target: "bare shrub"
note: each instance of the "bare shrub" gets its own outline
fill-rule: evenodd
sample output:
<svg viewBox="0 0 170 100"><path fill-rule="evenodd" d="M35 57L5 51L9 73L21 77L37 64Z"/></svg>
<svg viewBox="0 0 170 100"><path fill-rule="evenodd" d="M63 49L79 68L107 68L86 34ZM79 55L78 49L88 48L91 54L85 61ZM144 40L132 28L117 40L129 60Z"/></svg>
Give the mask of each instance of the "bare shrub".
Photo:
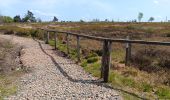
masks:
<svg viewBox="0 0 170 100"><path fill-rule="evenodd" d="M8 30L3 33L9 35L14 34L14 31L10 30Z"/></svg>
<svg viewBox="0 0 170 100"><path fill-rule="evenodd" d="M169 68L170 70L170 52L167 50L162 50L155 47L149 46L148 47L137 50L136 51L132 53L131 63L136 66L138 66L140 70L143 70L149 72L153 72L158 71L163 68Z"/></svg>

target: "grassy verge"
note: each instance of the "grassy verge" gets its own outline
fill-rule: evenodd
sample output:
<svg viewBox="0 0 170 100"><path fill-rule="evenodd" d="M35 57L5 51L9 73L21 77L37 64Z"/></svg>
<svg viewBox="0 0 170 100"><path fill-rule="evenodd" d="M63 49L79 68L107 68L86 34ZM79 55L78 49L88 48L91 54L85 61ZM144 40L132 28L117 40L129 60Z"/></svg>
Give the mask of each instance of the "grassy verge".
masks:
<svg viewBox="0 0 170 100"><path fill-rule="evenodd" d="M144 73L139 70L132 67L125 67L127 68L123 68L123 70L112 70L110 71L109 82L113 87L114 88L119 90L122 96L125 100L133 100L152 99L170 99L170 88L164 85L161 85L149 83L150 81L151 80L147 80L137 79L143 77L144 77L151 74L148 74ZM91 53L87 56L83 57L83 55L82 55L80 64L85 70L93 75L93 76L101 78L100 77L101 59L102 58L93 53ZM123 59L124 53L120 51L116 51L112 53L112 58L117 60L116 58L118 58L118 62L119 61ZM62 44L61 42L58 42L57 46L58 50L63 51L61 52L67 53L67 51L66 44ZM76 50L71 48L69 56L75 60L76 58ZM54 46L54 41L52 40L50 40L49 44L52 46Z"/></svg>
<svg viewBox="0 0 170 100"><path fill-rule="evenodd" d="M61 41L57 41L57 48L58 50L63 52L63 53L67 54L67 49L66 44L62 44L62 42ZM76 50L71 48L69 50L70 54L68 55L72 58L70 59L76 60L77 56ZM53 40L49 40L49 45L53 46L54 48L55 44L55 41Z"/></svg>
<svg viewBox="0 0 170 100"><path fill-rule="evenodd" d="M20 51L20 47L13 45L9 40L1 39L0 42L0 100L2 100L6 97L14 94L17 92L17 85L18 85L16 81L16 80L24 74L24 70L20 68L22 67L20 66L19 65L19 61L15 61L14 63L15 58L19 56L18 55Z"/></svg>
<svg viewBox="0 0 170 100"><path fill-rule="evenodd" d="M14 95L17 91L18 85L19 84L15 81L24 74L24 71L23 70L19 70L14 72L13 72L7 75L2 75L1 73L0 78L0 100L4 100L4 98L9 96L12 95Z"/></svg>

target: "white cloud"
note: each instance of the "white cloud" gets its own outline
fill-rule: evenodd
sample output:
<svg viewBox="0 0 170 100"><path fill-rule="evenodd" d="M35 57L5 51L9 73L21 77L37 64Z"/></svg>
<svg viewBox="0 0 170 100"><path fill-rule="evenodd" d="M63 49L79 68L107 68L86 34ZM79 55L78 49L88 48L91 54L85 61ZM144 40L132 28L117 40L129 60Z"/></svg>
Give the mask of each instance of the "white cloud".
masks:
<svg viewBox="0 0 170 100"><path fill-rule="evenodd" d="M170 0L154 0L154 2L153 0L154 4L160 4L165 6L169 6L170 2Z"/></svg>
<svg viewBox="0 0 170 100"><path fill-rule="evenodd" d="M156 4L159 4L159 1L157 0L152 1Z"/></svg>
<svg viewBox="0 0 170 100"><path fill-rule="evenodd" d="M56 16L58 17L60 16L55 13L43 12L39 10L29 10L32 12L39 15L50 17Z"/></svg>
<svg viewBox="0 0 170 100"><path fill-rule="evenodd" d="M164 17L160 16L156 16L156 18L162 19Z"/></svg>

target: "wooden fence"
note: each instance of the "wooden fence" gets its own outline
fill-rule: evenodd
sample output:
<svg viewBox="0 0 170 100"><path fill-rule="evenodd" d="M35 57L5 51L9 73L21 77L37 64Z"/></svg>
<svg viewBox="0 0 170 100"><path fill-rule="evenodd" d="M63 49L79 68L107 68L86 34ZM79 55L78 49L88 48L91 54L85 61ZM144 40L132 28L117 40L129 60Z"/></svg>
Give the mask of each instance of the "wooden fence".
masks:
<svg viewBox="0 0 170 100"><path fill-rule="evenodd" d="M128 36L126 39L116 39L100 37L85 35L79 34L68 32L59 31L50 29L40 29L43 30L46 32L45 39L46 43L49 43L49 34L50 36L49 32L54 32L55 34L55 50L57 46L57 34L60 33L66 34L67 46L67 53L69 54L70 50L69 52L69 35L75 36L77 39L77 58L79 63L80 61L80 38L84 38L100 41L104 42L103 43L102 57L101 74L101 78L103 78L104 82L108 82L109 72L111 64L111 45L113 42L122 43L126 43L126 51L125 64L126 66L129 65L129 62L131 54L131 44L140 44L153 45L157 45L170 46L170 42L166 42L152 41L136 40L130 40Z"/></svg>

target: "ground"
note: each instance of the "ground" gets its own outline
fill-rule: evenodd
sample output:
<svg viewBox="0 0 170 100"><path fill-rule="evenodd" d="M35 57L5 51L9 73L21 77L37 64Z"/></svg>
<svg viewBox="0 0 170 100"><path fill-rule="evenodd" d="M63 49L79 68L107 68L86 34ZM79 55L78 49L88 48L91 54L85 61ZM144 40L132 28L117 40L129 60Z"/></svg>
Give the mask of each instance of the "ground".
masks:
<svg viewBox="0 0 170 100"><path fill-rule="evenodd" d="M58 52L52 50L52 47L49 46L40 41L36 40L34 40L31 38L25 38L7 35L0 35L0 38L10 39L13 43L17 43L19 45L23 46L23 48L21 52L21 60L23 64L23 66L26 66L28 71L30 72L22 76L19 80L18 92L14 95L6 98L4 99L11 100L28 100L39 99L43 100L50 99L54 100L55 99L78 99L76 100L83 99L95 99L99 100L104 99L111 99L120 100L122 99L120 95L113 89L107 85L102 83L101 82L101 81L87 73L83 70L83 68L78 65L74 62L69 59L64 58L60 56L59 56Z"/></svg>
<svg viewBox="0 0 170 100"><path fill-rule="evenodd" d="M111 56L112 58L109 77L109 84L111 84L112 88L116 89L122 92L124 98L128 100L149 99L170 99L170 75L169 77L170 69L170 50L169 46L155 46L139 44L132 44L132 54L129 66L125 66L125 50L126 44L116 43L112 43L112 51ZM18 23L14 23L6 24L0 27L0 31L4 32L4 34L14 34L18 36L29 37L34 37L41 40L44 40L44 35L45 31L35 30L33 29L37 28L46 28L82 34L104 37L120 39L124 39L128 36L134 40L159 41L163 41L167 42L170 41L170 23L114 23L81 23L75 23L77 22L65 23L57 22L55 23L24 23L26 24ZM102 42L98 41L82 38L80 39L81 49L81 60L80 64L86 72L90 73L94 76L100 78L100 74L102 50ZM65 34L60 34L60 32L57 36L57 50L63 52L64 56L68 56L73 60L77 61L76 45L77 45L76 37L72 36L69 36L69 40L70 54L67 55L67 44ZM49 45L54 46L54 33L50 32L50 38Z"/></svg>

